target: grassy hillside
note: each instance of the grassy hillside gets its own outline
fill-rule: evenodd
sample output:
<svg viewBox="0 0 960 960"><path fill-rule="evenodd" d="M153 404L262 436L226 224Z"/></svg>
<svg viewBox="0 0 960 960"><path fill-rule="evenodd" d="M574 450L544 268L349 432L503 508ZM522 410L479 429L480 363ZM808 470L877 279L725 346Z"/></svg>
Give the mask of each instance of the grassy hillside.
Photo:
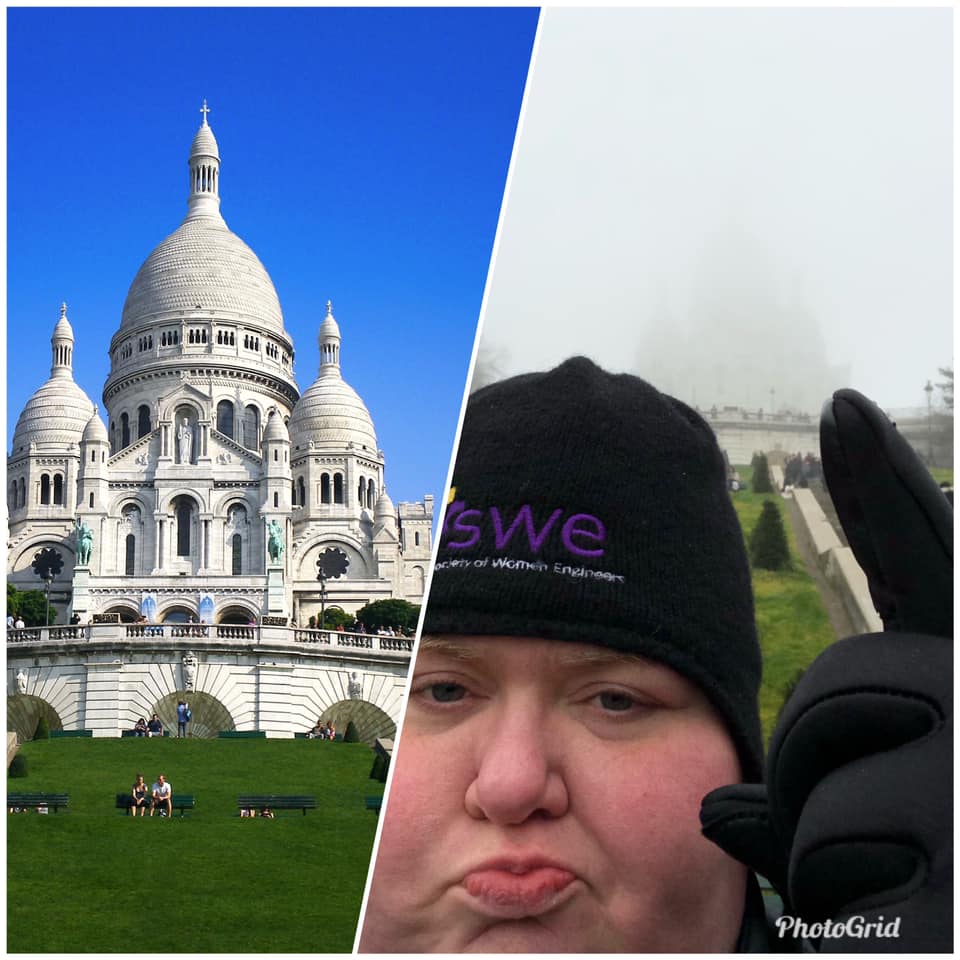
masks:
<svg viewBox="0 0 960 960"><path fill-rule="evenodd" d="M756 618L764 664L760 700L761 718L765 740L769 740L779 709L794 678L824 649L836 639L816 584L807 572L797 550L795 535L784 510L784 503L778 494L760 494L741 491L731 496L747 542L759 517L764 501L770 499L777 503L783 517L791 553L792 570L784 572L753 570L752 576L756 607ZM739 466L740 475L752 489L752 468Z"/></svg>
<svg viewBox="0 0 960 960"><path fill-rule="evenodd" d="M29 776L8 781L8 790L57 790L71 793L69 812L8 815L7 949L11 952L347 952L351 949L377 818L364 808L364 796L382 794L383 785L368 779L374 755L367 745L298 740L66 739L25 743L21 749L29 764ZM177 792L195 794L198 806L183 818L130 818L114 808L115 793L129 789L139 771L150 785L162 771ZM240 819L235 798L241 792L317 795L317 811L283 811L273 821Z"/></svg>

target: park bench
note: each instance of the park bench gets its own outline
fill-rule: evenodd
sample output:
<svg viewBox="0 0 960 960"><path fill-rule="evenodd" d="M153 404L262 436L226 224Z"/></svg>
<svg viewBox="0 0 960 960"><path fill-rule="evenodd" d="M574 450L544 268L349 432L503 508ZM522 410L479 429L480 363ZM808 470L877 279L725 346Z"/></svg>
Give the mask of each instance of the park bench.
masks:
<svg viewBox="0 0 960 960"><path fill-rule="evenodd" d="M135 730L131 729L125 729L121 731L121 738L130 737L136 737L137 735ZM164 737L171 737L172 735L170 729L164 729L163 734ZM148 739L145 736L144 739Z"/></svg>
<svg viewBox="0 0 960 960"><path fill-rule="evenodd" d="M179 809L181 818L184 816L184 810L188 809L192 810L195 806L195 796L187 794L179 794L175 793L172 798L172 809L175 811ZM115 805L117 809L128 810L133 804L133 799L130 791L123 793L117 793ZM149 797L146 806L149 813Z"/></svg>
<svg viewBox="0 0 960 960"><path fill-rule="evenodd" d="M63 793L23 792L7 792L7 808L15 807L26 808L36 808L41 806L52 807L56 813L60 807L66 808L69 802L69 794Z"/></svg>
<svg viewBox="0 0 960 960"><path fill-rule="evenodd" d="M72 730L49 730L49 736L51 739L58 738L85 737L93 737L93 731L89 729L74 729Z"/></svg>
<svg viewBox="0 0 960 960"><path fill-rule="evenodd" d="M240 795L237 800L238 809L254 809L257 813L265 807L270 807L272 811L291 809L302 809L304 817L308 809L316 809L317 805L315 796L300 795L296 796L260 795Z"/></svg>
<svg viewBox="0 0 960 960"><path fill-rule="evenodd" d="M365 807L367 810L371 810L375 812L379 812L382 804L382 796L369 796L365 798Z"/></svg>
<svg viewBox="0 0 960 960"><path fill-rule="evenodd" d="M218 738L233 739L266 738L266 732L262 730L238 731L226 731L222 730L218 732Z"/></svg>

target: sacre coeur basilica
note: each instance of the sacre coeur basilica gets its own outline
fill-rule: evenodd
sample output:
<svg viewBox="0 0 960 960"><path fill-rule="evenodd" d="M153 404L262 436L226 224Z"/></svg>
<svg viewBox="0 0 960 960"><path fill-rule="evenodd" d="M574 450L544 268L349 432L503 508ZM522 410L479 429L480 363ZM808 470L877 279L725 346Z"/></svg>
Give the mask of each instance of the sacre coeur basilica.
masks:
<svg viewBox="0 0 960 960"><path fill-rule="evenodd" d="M309 620L334 605L351 614L369 602L393 597L420 603L432 553L433 496L395 506L386 492L384 455L365 403L341 375L341 332L330 302L318 330L319 371L302 394L294 377L294 349L271 278L251 248L229 229L220 211L220 151L203 104L203 119L190 147L187 213L180 225L150 253L131 282L118 328L109 345L110 369L98 408L73 378L73 357L89 347L74 331L64 304L53 328L50 378L30 397L16 424L7 465L8 581L22 589L44 588L32 564L45 548L59 553L63 566L49 584L56 626L8 631L8 728L27 738L41 713L53 728L116 736L156 710L169 727L179 698L190 699L195 736L247 730L285 737L309 728L321 715L355 722L367 739L393 736L403 696L412 642L408 639L307 629Z"/></svg>

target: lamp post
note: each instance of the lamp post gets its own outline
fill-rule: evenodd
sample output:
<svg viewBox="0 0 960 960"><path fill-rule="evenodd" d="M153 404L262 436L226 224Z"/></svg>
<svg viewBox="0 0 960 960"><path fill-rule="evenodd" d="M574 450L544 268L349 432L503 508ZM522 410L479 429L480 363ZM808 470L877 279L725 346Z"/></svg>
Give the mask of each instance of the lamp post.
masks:
<svg viewBox="0 0 960 960"><path fill-rule="evenodd" d="M54 575L51 569L44 578L45 583L46 601L46 606L44 626L49 627L49 622L50 590L54 579Z"/></svg>
<svg viewBox="0 0 960 960"><path fill-rule="evenodd" d="M929 379L924 388L927 395L928 417L927 415L928 435L928 466L933 466L933 451L932 428L932 399L933 385Z"/></svg>

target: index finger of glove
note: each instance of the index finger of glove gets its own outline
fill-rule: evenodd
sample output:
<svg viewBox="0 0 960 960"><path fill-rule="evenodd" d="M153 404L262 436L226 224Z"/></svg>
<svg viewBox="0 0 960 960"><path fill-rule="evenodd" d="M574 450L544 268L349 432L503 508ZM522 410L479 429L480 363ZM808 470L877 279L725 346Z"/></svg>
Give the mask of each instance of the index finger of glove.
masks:
<svg viewBox="0 0 960 960"><path fill-rule="evenodd" d="M953 635L952 584L953 509L913 449L876 404L853 389L837 391L822 409L820 433L824 477L850 545L869 582L872 598L887 630L923 632L941 636Z"/></svg>

